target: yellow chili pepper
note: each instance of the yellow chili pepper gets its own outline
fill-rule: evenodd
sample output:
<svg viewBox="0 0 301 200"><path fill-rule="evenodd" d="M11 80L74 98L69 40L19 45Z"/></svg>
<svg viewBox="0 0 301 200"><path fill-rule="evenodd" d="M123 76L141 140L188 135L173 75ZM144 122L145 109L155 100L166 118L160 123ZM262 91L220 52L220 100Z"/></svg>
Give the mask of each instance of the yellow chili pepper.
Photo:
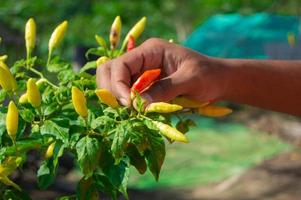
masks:
<svg viewBox="0 0 301 200"><path fill-rule="evenodd" d="M72 89L72 102L76 112L81 116L85 118L88 114L87 104L86 99L83 92L78 89L77 87L73 86Z"/></svg>
<svg viewBox="0 0 301 200"><path fill-rule="evenodd" d="M30 57L31 53L35 46L36 38L36 26L35 22L33 18L30 18L27 22L25 28L25 41L26 45L27 57Z"/></svg>
<svg viewBox="0 0 301 200"><path fill-rule="evenodd" d="M2 68L0 76L0 84L2 87L4 89L8 91L12 90L15 91L17 90L17 83L15 79L10 71L8 67L4 62L0 61L0 68Z"/></svg>
<svg viewBox="0 0 301 200"><path fill-rule="evenodd" d="M218 106L209 105L207 106L198 108L198 113L205 116L214 117L221 117L231 113L232 111L232 109L226 107Z"/></svg>
<svg viewBox="0 0 301 200"><path fill-rule="evenodd" d="M96 94L101 102L113 108L115 108L119 105L115 97L109 90L103 89L99 89L95 91Z"/></svg>
<svg viewBox="0 0 301 200"><path fill-rule="evenodd" d="M145 111L149 113L149 112L164 113L169 113L178 111L183 109L183 107L179 105L175 104L171 104L163 102L155 102L157 103L152 103L148 105Z"/></svg>
<svg viewBox="0 0 301 200"><path fill-rule="evenodd" d="M110 60L111 59L105 56L101 56L103 57L98 58L96 62L97 67L101 66L101 65Z"/></svg>
<svg viewBox="0 0 301 200"><path fill-rule="evenodd" d="M55 142L54 142L50 144L47 149L45 153L45 158L48 159L52 157L53 155L54 150L55 146Z"/></svg>
<svg viewBox="0 0 301 200"><path fill-rule="evenodd" d="M51 55L51 51L52 52L54 48L56 48L63 38L68 26L68 22L66 21L63 22L56 27L51 36L49 41L48 48Z"/></svg>
<svg viewBox="0 0 301 200"><path fill-rule="evenodd" d="M11 81L9 77L10 77L9 71L2 66L1 63L3 62L0 62L0 84L3 89L7 91L8 91L12 90L12 86Z"/></svg>
<svg viewBox="0 0 301 200"><path fill-rule="evenodd" d="M6 118L6 126L8 134L14 142L16 139L16 135L18 128L18 110L16 106L13 101L10 101L8 108L8 110Z"/></svg>
<svg viewBox="0 0 301 200"><path fill-rule="evenodd" d="M27 93L25 93L21 95L19 99L19 103L22 104L28 103L28 100Z"/></svg>
<svg viewBox="0 0 301 200"><path fill-rule="evenodd" d="M172 140L181 142L188 143L188 139L187 138L184 134L180 132L176 129L168 125L158 121L152 121L152 122L155 126L160 132L163 135Z"/></svg>
<svg viewBox="0 0 301 200"><path fill-rule="evenodd" d="M5 62L7 60L8 56L7 55L3 55L1 56L0 57L0 62Z"/></svg>
<svg viewBox="0 0 301 200"><path fill-rule="evenodd" d="M105 42L104 38L98 35L95 35L95 38L98 44L105 49L107 48L106 42Z"/></svg>
<svg viewBox="0 0 301 200"><path fill-rule="evenodd" d="M209 104L209 102L200 102L196 101L183 97L177 97L171 101L172 103L180 105L185 108L196 108L203 107Z"/></svg>
<svg viewBox="0 0 301 200"><path fill-rule="evenodd" d="M147 19L146 17L142 17L132 28L128 33L125 38L123 42L122 49L124 49L128 41L130 36L132 36L135 40L136 42L136 40L141 34L144 30L146 23Z"/></svg>
<svg viewBox="0 0 301 200"><path fill-rule="evenodd" d="M40 106L41 104L41 95L39 90L34 79L30 78L27 82L27 93L26 91L27 95L28 101L32 106L36 108Z"/></svg>
<svg viewBox="0 0 301 200"><path fill-rule="evenodd" d="M120 16L117 16L114 21L111 27L109 41L110 39L111 49L115 49L117 46L118 45L121 33L121 27L122 25Z"/></svg>

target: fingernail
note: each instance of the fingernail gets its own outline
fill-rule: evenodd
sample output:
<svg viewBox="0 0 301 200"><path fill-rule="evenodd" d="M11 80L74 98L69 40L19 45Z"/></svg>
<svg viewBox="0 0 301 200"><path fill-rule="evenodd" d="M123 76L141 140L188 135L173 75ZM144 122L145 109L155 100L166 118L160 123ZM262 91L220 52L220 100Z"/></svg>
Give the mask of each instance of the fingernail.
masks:
<svg viewBox="0 0 301 200"><path fill-rule="evenodd" d="M122 105L127 106L129 105L128 101L124 98L122 98L119 100Z"/></svg>
<svg viewBox="0 0 301 200"><path fill-rule="evenodd" d="M141 93L141 98L147 102L152 102L153 100L153 99L149 94L145 93L143 93L142 95Z"/></svg>

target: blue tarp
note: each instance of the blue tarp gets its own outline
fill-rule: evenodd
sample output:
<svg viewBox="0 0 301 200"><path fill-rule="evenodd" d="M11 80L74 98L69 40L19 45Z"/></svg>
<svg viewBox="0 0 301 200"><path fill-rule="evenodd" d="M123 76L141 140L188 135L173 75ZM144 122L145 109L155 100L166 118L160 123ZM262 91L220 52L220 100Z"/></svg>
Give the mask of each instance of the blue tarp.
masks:
<svg viewBox="0 0 301 200"><path fill-rule="evenodd" d="M280 49L284 49L283 46L288 49L289 47L287 40L288 33L292 33L295 35L299 35L299 19L295 16L282 16L263 13L245 16L240 14L232 14L216 15L211 17L191 34L184 43L184 45L204 54L211 56L234 58L265 58L272 57L267 54L273 54L273 51L278 48L280 43Z"/></svg>

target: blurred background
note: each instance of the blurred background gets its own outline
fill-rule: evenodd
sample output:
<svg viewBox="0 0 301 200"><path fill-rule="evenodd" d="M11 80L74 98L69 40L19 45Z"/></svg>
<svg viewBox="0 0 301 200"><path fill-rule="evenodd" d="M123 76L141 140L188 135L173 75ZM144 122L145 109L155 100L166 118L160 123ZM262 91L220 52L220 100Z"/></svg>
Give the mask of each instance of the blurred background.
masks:
<svg viewBox="0 0 301 200"><path fill-rule="evenodd" d="M34 17L37 23L38 41L36 54L46 56L48 40L53 29L63 20L69 20L69 26L66 38L58 51L65 59L81 65L85 49L96 46L94 35L108 36L111 24L115 17L120 14L123 24L122 31L124 36L132 25L144 15L148 18L146 29L138 43L150 37L169 39L207 55L228 58L285 59L300 59L300 27L301 1L295 0L169 0L162 1L158 0L141 1L137 0L30 0L6 1L2 0L0 7L0 36L2 40L0 54L9 54L8 62L12 64L14 60L25 56L24 39L24 26L28 18ZM198 124L189 134L190 144L186 145L180 144L168 145L167 156L159 182L155 182L149 173L143 176L138 175L133 169L130 180L130 199L187 199L222 200L245 199L284 200L301 199L301 153L300 149L301 125L299 118L256 108L240 105L225 103L236 111L232 115L219 119L212 119L190 115ZM72 194L80 177L70 158L63 158L56 183L46 191L41 191L36 187L35 168L31 167L25 175L16 181L29 191L33 199L53 199L59 195ZM37 162L33 157L31 163Z"/></svg>

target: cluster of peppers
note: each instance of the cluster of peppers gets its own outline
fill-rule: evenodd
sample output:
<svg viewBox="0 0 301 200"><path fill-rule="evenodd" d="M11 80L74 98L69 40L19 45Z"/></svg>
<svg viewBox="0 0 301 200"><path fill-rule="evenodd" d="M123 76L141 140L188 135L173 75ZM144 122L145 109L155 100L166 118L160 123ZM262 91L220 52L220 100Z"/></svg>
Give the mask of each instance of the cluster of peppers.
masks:
<svg viewBox="0 0 301 200"><path fill-rule="evenodd" d="M16 148L16 154L18 150L16 142L16 134L18 129L19 121L19 113L18 109L16 105L17 101L15 98L18 97L18 103L21 104L29 103L40 112L41 100L41 95L38 86L43 83L46 83L55 87L58 87L53 84L40 73L33 68L31 68L29 62L26 69L40 76L40 78L37 82L34 78L29 78L26 85L27 89L26 93L20 96L18 96L18 91L19 89L15 78L6 64L7 55L2 55L0 58L0 85L3 90L10 96L11 101L9 102L8 107L6 118L6 127L8 135L12 141ZM1 164L0 167L0 181L7 185L12 186L20 191L22 191L20 187L7 177L23 162L23 158L17 154L14 156L7 157ZM26 53L27 61L29 61L36 42L36 24L33 18L30 18L27 22L25 28L25 37ZM58 46L62 39L69 23L66 21L57 26L53 32L50 38L48 45L48 65L53 51L57 46ZM51 144L47 151L45 156L46 158L53 154L53 148L51 151Z"/></svg>
<svg viewBox="0 0 301 200"><path fill-rule="evenodd" d="M105 51L107 55L99 57L96 62L96 65L99 66L112 58L116 57L120 55L126 50L127 52L135 48L135 42L137 38L141 35L144 30L146 23L147 19L146 17L142 17L132 28L127 34L125 37L119 50L117 50L120 41L122 24L120 16L117 16L114 20L111 27L110 32L109 40L110 44L110 52L109 49L104 38L96 34L95 38L100 47L102 47ZM117 52L115 55L113 52ZM111 51L113 54L110 54Z"/></svg>

